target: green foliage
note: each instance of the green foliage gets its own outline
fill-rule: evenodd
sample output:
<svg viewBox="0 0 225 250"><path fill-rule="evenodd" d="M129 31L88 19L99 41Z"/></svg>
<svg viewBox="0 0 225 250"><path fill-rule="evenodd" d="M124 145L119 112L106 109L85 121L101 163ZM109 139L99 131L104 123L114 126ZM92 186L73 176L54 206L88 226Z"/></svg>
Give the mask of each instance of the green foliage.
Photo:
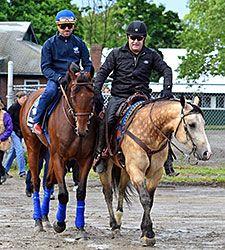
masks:
<svg viewBox="0 0 225 250"><path fill-rule="evenodd" d="M106 0L104 1L93 1L96 3L95 7L90 5L82 9L85 15L84 14L83 20L85 28L85 39L89 45L96 43L100 44L104 47L108 47L109 48L122 46L126 41L126 35L125 33L127 25L134 20L141 20L145 22L148 28L149 37L147 39L147 45L154 48L170 47L171 48L179 46L179 41L177 35L181 30L181 22L177 14L171 11L165 11L165 7L161 4L158 8L155 4L149 3L145 0L121 0L113 1ZM98 2L105 3L101 9L98 8Z"/></svg>
<svg viewBox="0 0 225 250"><path fill-rule="evenodd" d="M202 74L221 75L225 76L225 15L224 11L225 7L225 0L190 0L189 4L190 12L189 14L185 16L185 23L184 30L181 35L182 47L187 49L187 55L184 57L182 57L182 63L180 67L179 74L180 78L186 77L189 79L198 79Z"/></svg>
<svg viewBox="0 0 225 250"><path fill-rule="evenodd" d="M63 9L69 9L73 11L78 16L78 20L80 18L80 14L77 7L73 5L71 5L70 0L11 0L9 4L10 4L10 8L8 17L8 21L28 21L32 22L32 25L35 31L36 36L41 44L51 36L56 33L57 30L55 22L55 16L57 12ZM79 34L81 33L79 29Z"/></svg>
<svg viewBox="0 0 225 250"><path fill-rule="evenodd" d="M8 17L9 9L9 2L8 4L7 0L1 0L0 3L0 21L7 21Z"/></svg>

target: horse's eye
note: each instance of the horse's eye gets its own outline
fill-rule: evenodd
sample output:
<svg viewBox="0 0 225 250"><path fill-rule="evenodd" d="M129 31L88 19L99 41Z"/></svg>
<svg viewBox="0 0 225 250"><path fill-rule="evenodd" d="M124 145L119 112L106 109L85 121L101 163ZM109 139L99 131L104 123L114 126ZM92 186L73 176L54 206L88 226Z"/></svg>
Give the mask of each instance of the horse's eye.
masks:
<svg viewBox="0 0 225 250"><path fill-rule="evenodd" d="M193 123L189 124L189 127L192 129L196 128L196 123Z"/></svg>

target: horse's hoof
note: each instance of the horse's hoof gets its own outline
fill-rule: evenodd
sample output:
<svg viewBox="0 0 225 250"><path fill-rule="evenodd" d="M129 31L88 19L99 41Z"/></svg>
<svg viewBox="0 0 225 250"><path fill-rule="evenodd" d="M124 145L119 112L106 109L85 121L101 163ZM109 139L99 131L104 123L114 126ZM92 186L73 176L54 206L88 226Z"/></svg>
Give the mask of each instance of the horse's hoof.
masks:
<svg viewBox="0 0 225 250"><path fill-rule="evenodd" d="M149 238L145 236L144 236L140 239L142 246L154 246L156 242L155 238Z"/></svg>
<svg viewBox="0 0 225 250"><path fill-rule="evenodd" d="M86 231L83 229L78 229L76 236L75 235L75 240L87 240L88 239L88 235Z"/></svg>
<svg viewBox="0 0 225 250"><path fill-rule="evenodd" d="M122 220L123 212L122 212L118 210L117 212L116 210L115 217L116 221L118 226L121 226L122 222Z"/></svg>
<svg viewBox="0 0 225 250"><path fill-rule="evenodd" d="M55 221L53 225L53 230L54 228L55 232L59 233L63 232L66 228L66 223L64 222L59 222Z"/></svg>
<svg viewBox="0 0 225 250"><path fill-rule="evenodd" d="M43 216L42 218L43 226L46 228L52 228L52 226L48 218L48 216Z"/></svg>
<svg viewBox="0 0 225 250"><path fill-rule="evenodd" d="M116 228L118 229L113 230L112 233L112 239L117 238L119 236L120 238L121 234L120 229Z"/></svg>
<svg viewBox="0 0 225 250"><path fill-rule="evenodd" d="M44 228L43 227L42 221L40 220L36 220L35 223L34 232L37 233L41 232L45 232Z"/></svg>

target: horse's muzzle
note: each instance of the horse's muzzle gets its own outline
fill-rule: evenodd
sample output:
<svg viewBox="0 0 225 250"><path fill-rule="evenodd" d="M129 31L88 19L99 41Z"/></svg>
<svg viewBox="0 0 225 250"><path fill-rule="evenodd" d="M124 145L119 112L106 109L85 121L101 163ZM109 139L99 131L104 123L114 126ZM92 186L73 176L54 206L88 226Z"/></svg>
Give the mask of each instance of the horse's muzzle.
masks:
<svg viewBox="0 0 225 250"><path fill-rule="evenodd" d="M203 156L201 160L205 161L209 160L212 154L212 152L210 151L205 151L203 154Z"/></svg>

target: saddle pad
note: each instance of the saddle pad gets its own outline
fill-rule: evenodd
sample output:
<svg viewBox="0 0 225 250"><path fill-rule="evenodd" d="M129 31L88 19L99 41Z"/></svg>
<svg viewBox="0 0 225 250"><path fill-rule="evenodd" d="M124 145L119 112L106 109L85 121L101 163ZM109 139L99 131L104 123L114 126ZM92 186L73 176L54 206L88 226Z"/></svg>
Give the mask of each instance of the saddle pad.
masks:
<svg viewBox="0 0 225 250"><path fill-rule="evenodd" d="M136 102L130 106L125 114L119 122L117 126L116 133L116 139L118 143L122 138L125 131L123 130L125 130L125 126L127 122L132 115L136 109L138 109L141 105L141 104L145 102L146 101L143 100Z"/></svg>
<svg viewBox="0 0 225 250"><path fill-rule="evenodd" d="M58 95L54 98L53 102L50 104L49 105L46 109L42 123L43 130L46 132L47 130L47 122L52 112L53 112L57 105L61 97L61 91L59 91ZM34 125L34 120L33 120L37 112L37 107L39 103L39 101L41 97L41 94L35 101L31 107L28 113L27 124L27 126L31 128L32 129Z"/></svg>
<svg viewBox="0 0 225 250"><path fill-rule="evenodd" d="M37 106L38 106L41 95L35 100L35 101L31 107L28 113L27 122L27 126L31 128L33 128L34 124L34 120L33 120L37 112Z"/></svg>

